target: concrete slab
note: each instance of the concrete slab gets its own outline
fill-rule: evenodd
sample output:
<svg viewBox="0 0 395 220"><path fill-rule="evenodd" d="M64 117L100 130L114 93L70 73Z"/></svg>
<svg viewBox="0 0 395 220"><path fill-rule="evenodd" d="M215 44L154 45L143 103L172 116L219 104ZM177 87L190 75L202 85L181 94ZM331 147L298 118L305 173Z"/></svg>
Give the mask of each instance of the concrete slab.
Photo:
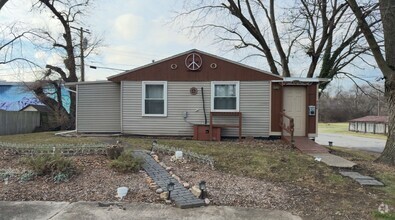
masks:
<svg viewBox="0 0 395 220"><path fill-rule="evenodd" d="M384 184L374 179L355 179L355 181L356 181L360 184L364 186L384 186Z"/></svg>
<svg viewBox="0 0 395 220"><path fill-rule="evenodd" d="M321 158L321 161L329 166L333 167L342 168L351 168L355 166L357 164L355 163L338 156L328 153L311 153L308 155L310 155L316 158Z"/></svg>
<svg viewBox="0 0 395 220"><path fill-rule="evenodd" d="M134 219L144 220L149 219L187 219L210 220L214 219L225 220L253 219L276 220L301 220L301 218L284 211L250 208L219 206L213 206L190 209L181 209L172 207L168 205L158 204L136 203L120 203L116 206L104 207L99 207L97 202L58 203L36 202L0 202L0 219L27 219L31 220L38 219L69 220L81 219L90 220L100 220L115 219L119 220ZM40 207L44 207L43 211Z"/></svg>
<svg viewBox="0 0 395 220"><path fill-rule="evenodd" d="M373 177L365 176L357 172L349 171L340 171L339 173L344 176L349 177L355 179L374 179Z"/></svg>
<svg viewBox="0 0 395 220"><path fill-rule="evenodd" d="M360 184L364 186L384 186L384 184L376 180L375 178L368 176L363 175L357 172L349 171L340 171L339 173L344 176L349 177L353 179L359 183Z"/></svg>
<svg viewBox="0 0 395 220"><path fill-rule="evenodd" d="M71 203L65 202L48 202L44 201L40 202L33 201L23 202L12 202L0 201L0 220L24 220L45 219L49 219L56 215L61 211L65 209Z"/></svg>

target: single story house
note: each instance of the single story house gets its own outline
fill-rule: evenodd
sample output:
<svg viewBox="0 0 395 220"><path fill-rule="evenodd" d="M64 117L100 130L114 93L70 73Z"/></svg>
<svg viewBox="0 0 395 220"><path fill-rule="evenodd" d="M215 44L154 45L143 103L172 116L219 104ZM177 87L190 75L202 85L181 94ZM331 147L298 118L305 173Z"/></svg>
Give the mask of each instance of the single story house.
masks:
<svg viewBox="0 0 395 220"><path fill-rule="evenodd" d="M388 130L388 116L367 116L359 118L353 119L349 121L349 131L361 132L366 133L383 134L387 134Z"/></svg>
<svg viewBox="0 0 395 220"><path fill-rule="evenodd" d="M240 131L242 137L279 137L283 134L280 124L283 118L286 125L287 118L282 116L283 112L294 120L294 135L312 138L317 136L317 114L316 109L319 79L293 78L284 78L274 74L201 51L194 49L159 61L109 77L107 81L81 82L75 83L77 95L76 118L76 131L82 133L119 133L135 135L164 136L193 136L195 125L209 125L209 121L215 124L214 127L223 127L220 136L237 137Z"/></svg>

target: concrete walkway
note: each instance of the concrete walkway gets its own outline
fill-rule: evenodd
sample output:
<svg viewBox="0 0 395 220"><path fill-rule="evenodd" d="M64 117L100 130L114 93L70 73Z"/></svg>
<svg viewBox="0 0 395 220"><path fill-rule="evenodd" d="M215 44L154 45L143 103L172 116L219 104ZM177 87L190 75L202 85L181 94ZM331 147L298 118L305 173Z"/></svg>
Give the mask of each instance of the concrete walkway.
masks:
<svg viewBox="0 0 395 220"><path fill-rule="evenodd" d="M334 146L336 146L356 149L375 152L380 153L382 152L385 146L386 141L382 139L369 138L365 137L360 137L342 134L320 133L319 133L317 138L314 140L319 144L327 146L328 145L328 141L332 141Z"/></svg>
<svg viewBox="0 0 395 220"><path fill-rule="evenodd" d="M309 153L309 155L314 157L315 158L320 158L321 162L325 163L326 164L331 167L342 168L352 168L357 164L353 162L333 154L327 153Z"/></svg>
<svg viewBox="0 0 395 220"><path fill-rule="evenodd" d="M324 163L331 167L342 168L353 168L356 164L350 161L338 156L329 153L329 150L306 137L295 137L294 140L294 146L301 152L309 155L315 158L319 161ZM289 142L290 142L290 138L289 137L285 137L285 139Z"/></svg>
<svg viewBox="0 0 395 220"><path fill-rule="evenodd" d="M150 219L191 219L211 220L216 219L223 220L259 219L270 220L301 220L301 218L284 211L271 210L220 206L215 206L203 207L192 209L181 209L172 207L168 205L139 203L121 203L116 206L100 207L97 202L78 202L74 203L60 202L39 202L35 201L29 202L10 202L0 201L0 220L41 220L45 219L58 220L73 220L80 219L105 220L112 219L116 220L137 219L141 220Z"/></svg>

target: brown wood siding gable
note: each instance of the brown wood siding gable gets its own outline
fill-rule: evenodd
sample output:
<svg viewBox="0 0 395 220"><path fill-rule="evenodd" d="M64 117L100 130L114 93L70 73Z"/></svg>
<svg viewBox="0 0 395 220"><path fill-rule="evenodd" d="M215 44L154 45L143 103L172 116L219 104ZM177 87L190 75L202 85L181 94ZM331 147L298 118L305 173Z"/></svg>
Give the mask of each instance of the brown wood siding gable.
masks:
<svg viewBox="0 0 395 220"><path fill-rule="evenodd" d="M280 113L282 112L283 108L283 87L279 84L281 83L272 83L272 87L271 110L271 131L274 132L281 132L280 123Z"/></svg>
<svg viewBox="0 0 395 220"><path fill-rule="evenodd" d="M165 59L149 65L121 74L109 77L109 80L114 82L127 81L262 81L279 80L281 77L250 67L230 61L196 50L192 50L192 51L181 54L172 58ZM185 58L191 53L196 53L200 55L202 59L202 65L200 69L196 71L189 71L185 64Z"/></svg>
<svg viewBox="0 0 395 220"><path fill-rule="evenodd" d="M306 108L308 111L308 106L316 106L317 108L317 84L312 84L307 87L307 95ZM315 116L309 116L307 112L307 116L308 118L307 121L307 133L313 134L316 133L316 123L317 111L316 112Z"/></svg>

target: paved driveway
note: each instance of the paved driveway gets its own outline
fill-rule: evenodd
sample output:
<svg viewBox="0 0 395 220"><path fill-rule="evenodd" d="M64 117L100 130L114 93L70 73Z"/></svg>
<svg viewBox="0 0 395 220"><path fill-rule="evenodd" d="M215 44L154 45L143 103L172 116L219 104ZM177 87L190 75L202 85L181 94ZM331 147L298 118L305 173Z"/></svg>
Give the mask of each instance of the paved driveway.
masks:
<svg viewBox="0 0 395 220"><path fill-rule="evenodd" d="M360 137L348 135L341 134L323 133L319 133L318 137L314 140L319 144L324 145L328 145L328 141L332 141L334 146L352 148L369 151L381 153L383 150L385 146L386 141L381 139L377 139L364 137Z"/></svg>

